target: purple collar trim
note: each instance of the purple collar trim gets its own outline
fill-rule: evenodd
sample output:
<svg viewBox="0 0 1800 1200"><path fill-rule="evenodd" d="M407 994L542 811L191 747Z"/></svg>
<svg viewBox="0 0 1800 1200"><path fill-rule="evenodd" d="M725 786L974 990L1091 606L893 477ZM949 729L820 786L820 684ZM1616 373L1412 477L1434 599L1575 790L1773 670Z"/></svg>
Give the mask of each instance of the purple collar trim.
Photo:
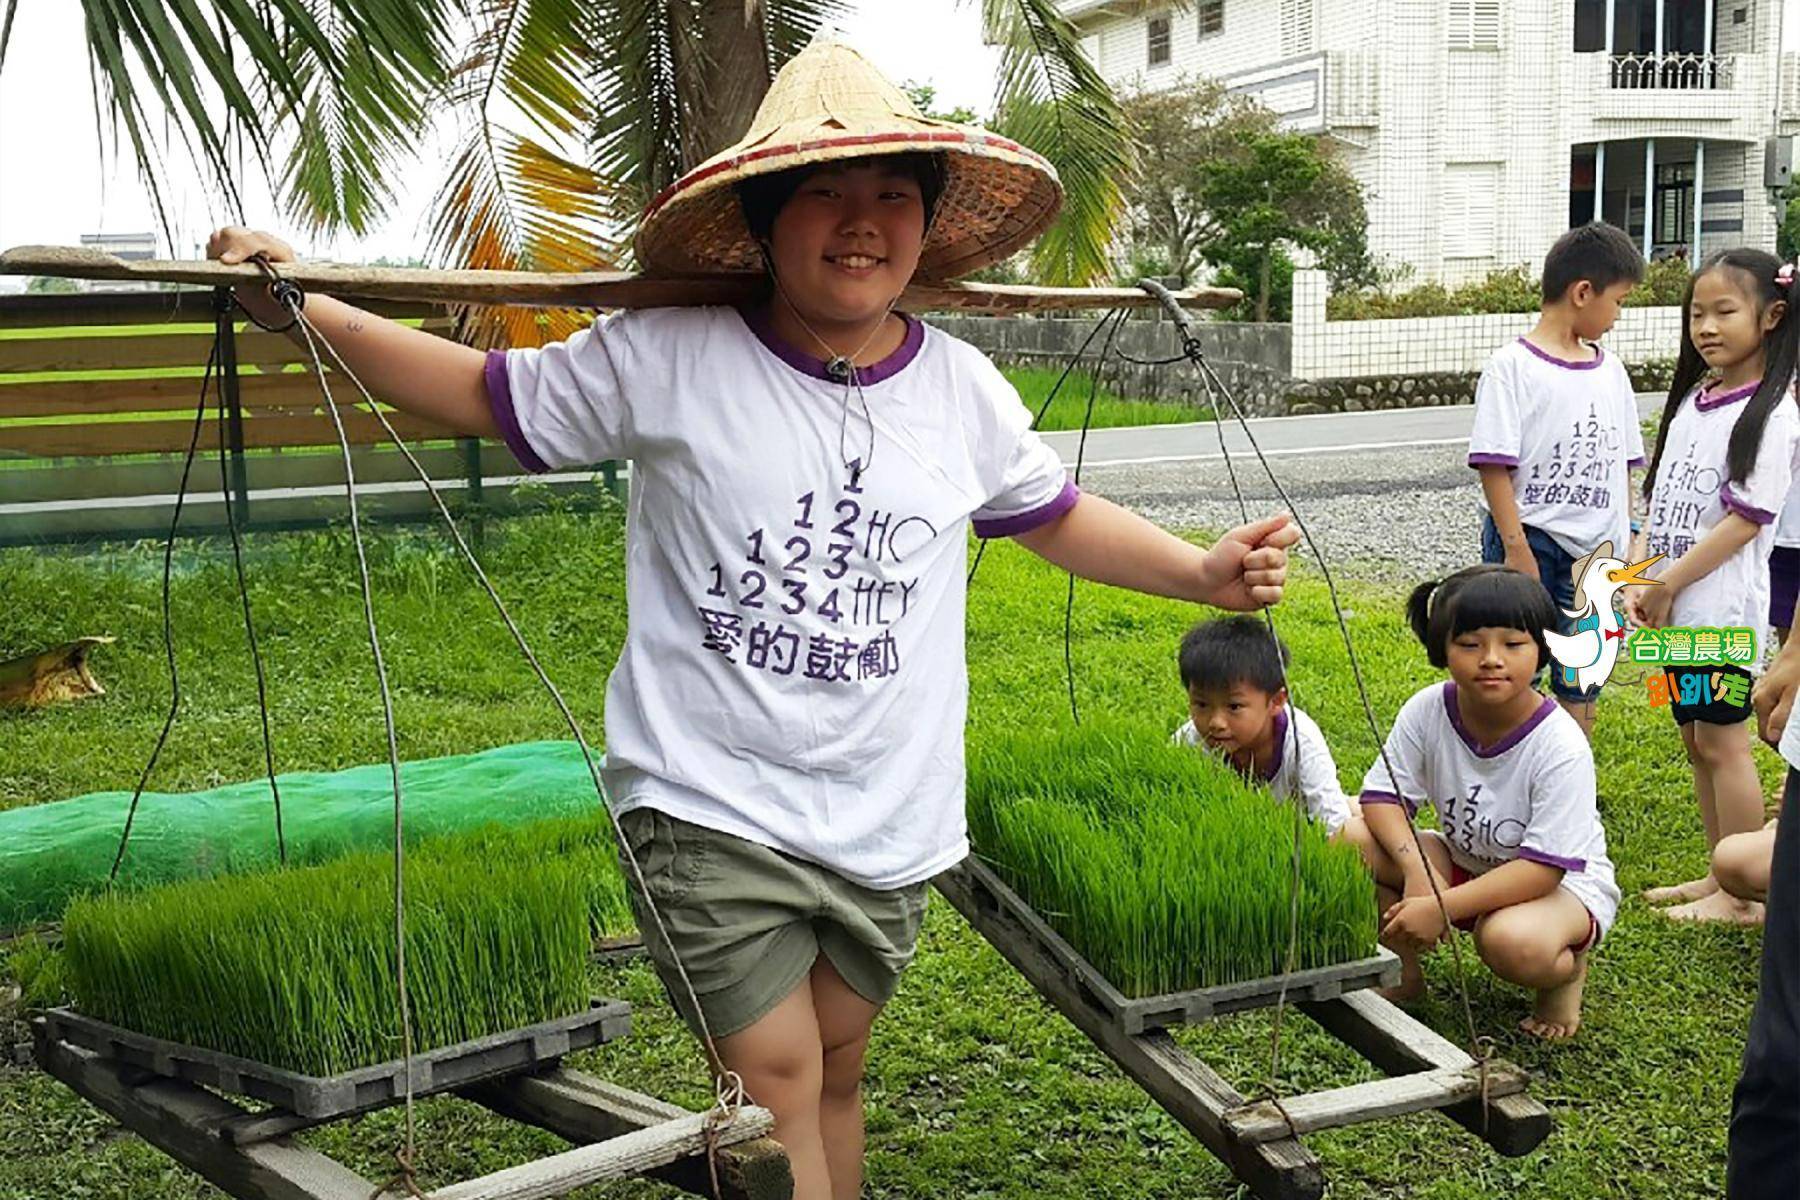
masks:
<svg viewBox="0 0 1800 1200"><path fill-rule="evenodd" d="M1758 379L1726 392L1715 392L1703 387L1695 400L1695 406L1698 411L1711 411L1743 400L1754 394L1762 381Z"/></svg>
<svg viewBox="0 0 1800 1200"><path fill-rule="evenodd" d="M1566 360L1553 355L1521 336L1517 341L1534 355L1544 361L1563 368L1575 370L1587 370L1599 367L1605 358L1605 351L1597 345L1592 346L1596 356L1590 360L1578 361Z"/></svg>
<svg viewBox="0 0 1800 1200"><path fill-rule="evenodd" d="M1290 722L1286 706L1276 712L1272 722L1274 729L1274 750L1267 769L1260 774L1260 779L1266 783L1274 780L1283 763Z"/></svg>
<svg viewBox="0 0 1800 1200"><path fill-rule="evenodd" d="M1481 747L1462 721L1454 682L1447 681L1443 686L1442 694L1450 723L1465 745L1479 758L1493 758L1513 748L1534 730L1558 707L1551 697L1543 697L1540 705L1528 718L1492 746Z"/></svg>
<svg viewBox="0 0 1800 1200"><path fill-rule="evenodd" d="M809 377L831 383L842 382L826 371L826 361L787 342L774 328L761 306L746 306L736 310L749 328L766 348L792 368ZM864 386L879 383L897 374L916 357L924 342L924 324L909 314L897 312L906 325L906 333L900 346L892 353L876 363L857 367L857 377Z"/></svg>

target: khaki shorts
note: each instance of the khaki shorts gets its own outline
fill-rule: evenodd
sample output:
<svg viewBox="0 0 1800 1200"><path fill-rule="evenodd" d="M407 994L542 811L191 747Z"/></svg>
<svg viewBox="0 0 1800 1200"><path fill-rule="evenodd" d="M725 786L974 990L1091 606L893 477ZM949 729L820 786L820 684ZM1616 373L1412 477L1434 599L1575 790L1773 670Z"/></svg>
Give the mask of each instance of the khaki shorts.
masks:
<svg viewBox="0 0 1800 1200"><path fill-rule="evenodd" d="M870 890L818 865L645 807L623 814L618 820L715 1038L738 1032L763 1017L805 980L821 952L856 993L877 1005L889 1000L916 947L927 897L925 882L894 890ZM665 943L657 936L630 869L620 854L629 896L653 962L678 1011L691 1027L699 1028Z"/></svg>

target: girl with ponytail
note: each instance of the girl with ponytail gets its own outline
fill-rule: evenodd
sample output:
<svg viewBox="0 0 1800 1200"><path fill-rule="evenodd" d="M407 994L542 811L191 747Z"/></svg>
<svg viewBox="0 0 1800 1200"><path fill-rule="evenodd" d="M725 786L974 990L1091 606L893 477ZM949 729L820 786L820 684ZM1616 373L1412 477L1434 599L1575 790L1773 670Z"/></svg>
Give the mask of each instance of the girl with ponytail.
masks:
<svg viewBox="0 0 1800 1200"><path fill-rule="evenodd" d="M1632 617L1644 627L1763 627L1770 600L1769 560L1779 515L1794 476L1800 424L1793 388L1800 338L1795 268L1763 250L1733 249L1709 257L1692 277L1684 309L1682 345L1645 483L1649 511L1643 555L1667 556L1653 573L1662 586L1634 588L1626 601ZM1763 824L1763 795L1751 755L1744 698L1747 688L1724 677L1749 675L1740 667L1711 663L1667 668L1673 712L1689 758L1710 853L1723 837L1758 830ZM1651 902L1683 902L1666 914L1685 920L1759 921L1762 906L1724 893L1711 870L1702 879L1645 893Z"/></svg>

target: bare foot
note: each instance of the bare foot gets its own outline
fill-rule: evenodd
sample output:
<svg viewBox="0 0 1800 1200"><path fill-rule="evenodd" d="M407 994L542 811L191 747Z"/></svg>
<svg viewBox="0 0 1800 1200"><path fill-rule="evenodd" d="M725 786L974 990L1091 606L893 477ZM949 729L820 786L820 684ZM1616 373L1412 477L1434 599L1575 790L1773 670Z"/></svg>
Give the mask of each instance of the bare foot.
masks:
<svg viewBox="0 0 1800 1200"><path fill-rule="evenodd" d="M1578 968L1572 978L1563 984L1538 991L1533 1014L1520 1022L1520 1029L1527 1034L1551 1042L1565 1041L1572 1037L1580 1027L1580 1013L1587 968L1587 954L1577 955Z"/></svg>
<svg viewBox="0 0 1800 1200"><path fill-rule="evenodd" d="M1720 890L1700 899L1675 907L1662 910L1663 915L1673 920L1697 922L1718 922L1750 926L1761 925L1764 919L1764 905L1758 902L1741 900Z"/></svg>
<svg viewBox="0 0 1800 1200"><path fill-rule="evenodd" d="M1696 901L1716 893L1720 889L1717 881L1710 873L1701 879L1669 887L1658 887L1645 890L1641 896L1651 904L1667 904Z"/></svg>

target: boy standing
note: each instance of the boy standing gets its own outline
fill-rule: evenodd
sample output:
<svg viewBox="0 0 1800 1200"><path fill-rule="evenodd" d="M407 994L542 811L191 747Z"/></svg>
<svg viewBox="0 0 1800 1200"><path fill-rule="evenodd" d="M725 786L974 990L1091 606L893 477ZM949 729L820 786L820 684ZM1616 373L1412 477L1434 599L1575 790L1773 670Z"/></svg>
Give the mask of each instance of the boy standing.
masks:
<svg viewBox="0 0 1800 1200"><path fill-rule="evenodd" d="M1624 296L1644 277L1645 263L1635 243L1620 229L1597 221L1564 233L1545 258L1540 319L1528 334L1496 351L1478 383L1468 464L1480 472L1483 498L1482 554L1484 562L1505 564L1541 581L1559 610L1562 634L1574 631L1572 565L1604 541L1620 547L1631 545L1628 469L1645 464L1634 391L1622 363L1593 343L1615 324ZM1559 665L1550 666L1552 692L1590 738L1598 687L1583 691Z"/></svg>

